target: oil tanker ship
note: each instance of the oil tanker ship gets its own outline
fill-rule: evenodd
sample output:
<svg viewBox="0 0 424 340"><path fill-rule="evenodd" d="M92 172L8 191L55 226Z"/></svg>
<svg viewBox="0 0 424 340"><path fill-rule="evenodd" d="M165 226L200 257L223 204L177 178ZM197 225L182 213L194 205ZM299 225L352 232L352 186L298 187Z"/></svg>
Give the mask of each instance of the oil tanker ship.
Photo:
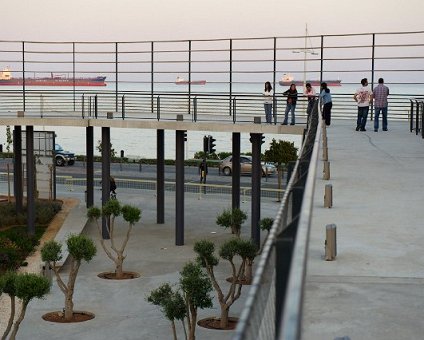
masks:
<svg viewBox="0 0 424 340"><path fill-rule="evenodd" d="M303 86L304 82L305 81L299 80L295 80L292 76L288 74L284 74L282 78L279 82L279 85L284 86L291 86L289 85L294 84L297 86ZM341 80L325 80L321 81L327 83L327 86L341 86ZM321 84L319 80L306 80L305 84L308 83L315 87L320 87L320 83Z"/></svg>
<svg viewBox="0 0 424 340"><path fill-rule="evenodd" d="M9 68L5 68L0 73L0 86L22 86L25 82L25 86L104 86L108 85L105 82L106 77L102 76L83 78L85 77L72 78L66 77L62 75L54 75L52 72L50 77L26 77L24 82L23 78L13 78Z"/></svg>

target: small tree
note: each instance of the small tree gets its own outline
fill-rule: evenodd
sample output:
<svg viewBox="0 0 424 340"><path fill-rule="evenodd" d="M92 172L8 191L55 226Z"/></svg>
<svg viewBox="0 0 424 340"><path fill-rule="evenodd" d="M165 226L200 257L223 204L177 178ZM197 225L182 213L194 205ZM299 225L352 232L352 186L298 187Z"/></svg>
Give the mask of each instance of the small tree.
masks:
<svg viewBox="0 0 424 340"><path fill-rule="evenodd" d="M271 228L273 224L274 220L273 218L264 218L260 220L260 228L262 231L266 231L267 233L259 251L257 255L259 255L261 254L263 250L263 246L264 246L267 239L269 235Z"/></svg>
<svg viewBox="0 0 424 340"><path fill-rule="evenodd" d="M171 323L173 335L174 340L177 340L176 328L175 324L175 320L181 320L185 332L184 319L187 315L187 311L185 303L183 298L179 292L173 290L170 284L166 283L156 289L152 291L148 297L147 296L147 301L155 305L160 306L162 312Z"/></svg>
<svg viewBox="0 0 424 340"><path fill-rule="evenodd" d="M264 155L265 161L270 162L277 164L278 180L278 201L281 201L281 196L280 192L281 188L282 176L284 170L284 166L286 166L288 162L297 160L297 148L295 147L293 142L291 142L280 140L278 142L274 139L272 139L269 150L266 150Z"/></svg>
<svg viewBox="0 0 424 340"><path fill-rule="evenodd" d="M195 264L190 262L185 265L180 273L180 287L183 293L184 298L187 311L187 320L189 332L189 340L195 340L195 332L197 321L197 314L198 308L209 308L213 306L212 299L209 294L212 290L212 286L211 281L207 275L203 271L199 264Z"/></svg>
<svg viewBox="0 0 424 340"><path fill-rule="evenodd" d="M96 222L100 237L100 242L107 256L114 262L116 279L122 279L124 274L123 267L123 263L126 257L124 253L127 244L134 224L140 220L141 216L141 210L136 207L128 205L121 206L118 200L113 199L106 202L103 206L102 210L96 207L91 207L88 211L87 215L90 219L94 219ZM121 215L126 222L128 222L128 228L124 239L120 248L117 247L115 237L115 218ZM102 215L106 218L106 225L108 234L110 238L110 246L108 246L102 236L101 224L98 222Z"/></svg>
<svg viewBox="0 0 424 340"><path fill-rule="evenodd" d="M256 246L252 241L248 240L240 240L239 244L238 245L238 254L242 259L244 263L245 261L245 269L244 274L242 278L244 284L250 284L252 283L252 279L253 267L254 260L258 253L258 250Z"/></svg>
<svg viewBox="0 0 424 340"><path fill-rule="evenodd" d="M70 257L70 271L67 285L62 279L59 273L59 269L56 265L57 262L62 259L62 255L61 244L55 241L50 241L45 243L41 250L42 260L47 262L54 272L56 277L58 286L65 296L65 320L69 321L72 320L74 303L73 302L73 297L76 279L82 260L88 262L96 255L96 248L94 242L84 235L70 235L66 241L67 247Z"/></svg>
<svg viewBox="0 0 424 340"><path fill-rule="evenodd" d="M3 293L8 294L11 300L11 307L8 324L1 339L5 340L10 332L13 324L13 329L9 339L14 340L18 331L19 327L25 316L27 307L30 301L35 298L43 298L50 290L50 284L47 278L34 274L8 272L0 278L0 295ZM16 297L22 301L21 310L19 316L14 325L13 322L15 315L16 301Z"/></svg>
<svg viewBox="0 0 424 340"><path fill-rule="evenodd" d="M195 243L194 250L198 255L197 261L205 268L212 282L212 284L217 294L217 298L219 302L221 310L220 321L220 326L223 330L228 326L229 316L229 310L233 303L240 297L242 285L241 279L244 274L245 266L245 260L242 260L238 270L233 260L235 256L239 254L241 240L237 238L225 242L220 248L219 255L221 258L226 260L230 263L232 276L230 281L231 283L228 293L224 294L215 276L214 267L218 265L219 261L217 257L214 255L215 247L213 242L206 240L202 240Z"/></svg>
<svg viewBox="0 0 424 340"><path fill-rule="evenodd" d="M234 234L238 237L240 237L241 230L241 226L245 221L247 219L247 215L243 211L238 208L233 208L235 209L225 209L221 214L217 216L216 223L221 226L227 228L231 227L232 234Z"/></svg>
<svg viewBox="0 0 424 340"><path fill-rule="evenodd" d="M116 157L116 152L112 146L112 143L110 143L110 156L112 159ZM99 140L98 139L96 148L101 155L102 153L102 142L103 141Z"/></svg>
<svg viewBox="0 0 424 340"><path fill-rule="evenodd" d="M10 299L10 303L11 307L8 323L6 328L1 339L5 340L11 329L12 328L15 315L16 303L16 293L15 282L17 274L15 272L9 271L4 274L0 279L0 292L8 295Z"/></svg>
<svg viewBox="0 0 424 340"><path fill-rule="evenodd" d="M50 284L49 280L45 277L30 273L26 273L22 274L17 274L15 282L15 288L16 296L22 301L22 305L20 313L18 318L14 324L13 329L9 340L15 340L19 327L25 316L26 310L29 303L32 299L36 298L40 299L44 297L50 290Z"/></svg>

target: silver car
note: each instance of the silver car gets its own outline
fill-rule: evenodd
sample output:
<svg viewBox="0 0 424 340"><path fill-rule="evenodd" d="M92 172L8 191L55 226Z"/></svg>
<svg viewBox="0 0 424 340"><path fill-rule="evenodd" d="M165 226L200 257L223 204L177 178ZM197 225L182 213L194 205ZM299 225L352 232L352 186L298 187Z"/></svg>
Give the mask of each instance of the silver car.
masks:
<svg viewBox="0 0 424 340"><path fill-rule="evenodd" d="M240 174L252 174L252 156L240 155ZM230 155L220 162L219 167L219 171L228 176L232 174L233 170L232 169L232 156ZM275 174L276 172L276 168L273 164L269 163L262 162L262 175L263 177Z"/></svg>

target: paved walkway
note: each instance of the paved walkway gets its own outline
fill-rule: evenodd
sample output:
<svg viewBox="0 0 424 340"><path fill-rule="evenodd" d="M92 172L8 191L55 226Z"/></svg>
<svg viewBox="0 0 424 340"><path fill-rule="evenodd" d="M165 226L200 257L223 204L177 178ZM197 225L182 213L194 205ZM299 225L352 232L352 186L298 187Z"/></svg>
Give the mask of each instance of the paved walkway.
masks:
<svg viewBox="0 0 424 340"><path fill-rule="evenodd" d="M75 309L94 313L96 317L92 320L83 323L65 324L55 324L41 320L41 316L48 312L61 310L64 306L64 297L54 281L51 293L43 300L35 300L30 303L26 316L18 333L18 339L31 340L72 340L76 339L85 340L123 339L134 340L172 339L171 326L157 307L150 304L145 300L149 293L163 283L177 283L179 276L179 272L185 263L196 258L192 247L195 241L206 238L219 244L231 238L230 232L215 224L216 216L225 208L231 207L231 195L203 195L200 200L198 195L186 193L185 242L185 246L175 246L175 199L175 192L166 192L166 204L165 225L156 225L156 201L155 192L150 190L134 190L118 188L118 197L125 203L136 205L142 209L142 217L140 223L136 224L127 247L127 258L124 263L124 270L134 271L142 274L139 279L120 281L106 280L96 277L101 272L114 270L113 264L106 256L98 241L96 241L98 251L91 263L82 263L75 290ZM197 339L208 339L230 340L234 331L210 330L198 327L196 333ZM274 216L280 204L270 199L263 199L261 218ZM228 284L225 279L229 276L230 265L222 261L217 272L217 277L224 287L224 291L228 291ZM239 316L244 305L244 299L249 288L245 287L239 300L235 302L230 311L230 316ZM213 308L199 311L199 318L219 316L219 305L215 299ZM80 205L68 217L78 224L78 217L83 225L86 221ZM94 224L88 224L83 232L94 240L98 240L97 230ZM250 235L250 219L242 227L242 236L247 239ZM250 215L250 201L242 201L240 207ZM181 324L177 323L178 339L185 339ZM62 269L66 279L69 267L66 262ZM81 193L73 192L68 193L72 197L84 195L81 188ZM95 191L95 202L100 202L100 191Z"/></svg>
<svg viewBox="0 0 424 340"><path fill-rule="evenodd" d="M406 122L389 122L389 131L376 133L369 121L366 132L356 132L354 121L333 121L331 127L327 129L331 172L331 179L327 181L322 180L322 161L318 169L309 252L303 327L303 340L330 340L347 335L353 340L381 339L388 340L413 339L424 339L424 322L422 313L424 306L424 216L423 203L424 181L424 141L410 132ZM323 261L325 226L331 223L337 224L337 257L335 261ZM333 209L323 208L324 186L329 183L333 185Z"/></svg>

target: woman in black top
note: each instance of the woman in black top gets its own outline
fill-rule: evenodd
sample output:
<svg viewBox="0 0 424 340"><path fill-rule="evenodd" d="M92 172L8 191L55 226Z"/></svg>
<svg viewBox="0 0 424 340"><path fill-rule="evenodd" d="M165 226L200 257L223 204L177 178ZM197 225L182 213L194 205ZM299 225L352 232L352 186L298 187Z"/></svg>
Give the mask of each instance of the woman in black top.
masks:
<svg viewBox="0 0 424 340"><path fill-rule="evenodd" d="M287 104L285 112L285 117L283 122L282 125L287 125L288 121L288 114L291 110L291 121L290 125L295 125L295 111L298 93L296 87L297 86L293 83L292 83L287 91L283 92L283 95L287 96Z"/></svg>

